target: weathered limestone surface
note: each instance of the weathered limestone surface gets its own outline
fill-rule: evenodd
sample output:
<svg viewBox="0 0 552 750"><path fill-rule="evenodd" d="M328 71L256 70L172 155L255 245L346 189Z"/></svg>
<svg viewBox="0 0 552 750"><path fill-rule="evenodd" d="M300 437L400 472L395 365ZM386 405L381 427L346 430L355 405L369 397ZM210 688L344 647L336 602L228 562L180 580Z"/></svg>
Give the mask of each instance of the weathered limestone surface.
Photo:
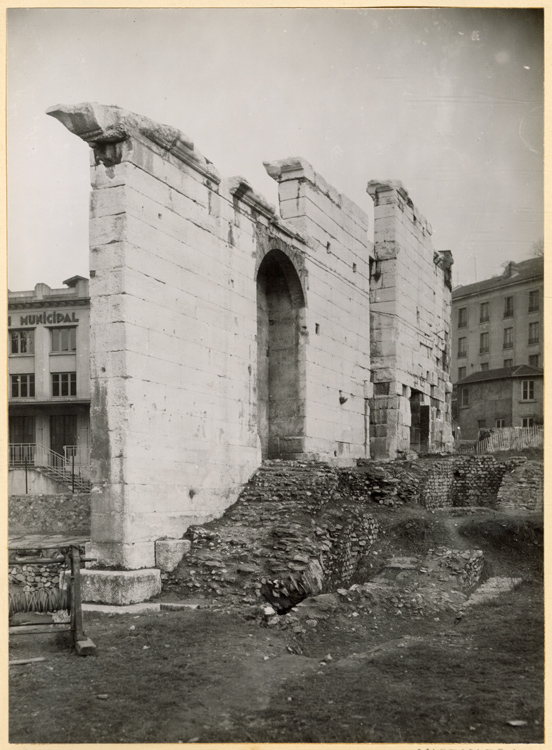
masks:
<svg viewBox="0 0 552 750"><path fill-rule="evenodd" d="M183 133L115 107L87 104L54 107L48 112L91 145L92 193L90 218L92 421L93 491L90 553L103 564L132 569L155 565L154 540L167 536L179 538L190 524L208 521L234 502L242 485L261 461L261 451L280 451L280 455L315 455L344 461L369 455L369 261L372 249L367 237L368 222L364 212L330 186L303 159L277 163L266 167L279 179L282 217L240 177L224 180ZM268 304L277 305L279 331L270 332L268 307L265 312L267 349L274 353L269 365L258 358L258 300L257 277L264 260L278 251L285 257L278 260L294 313L285 313L285 294L271 296ZM257 365L259 360L271 385L265 396ZM295 385L286 386L286 363L293 365ZM266 415L273 431L262 444L263 422ZM277 355L282 363L277 377Z"/></svg>
<svg viewBox="0 0 552 750"><path fill-rule="evenodd" d="M145 601L155 596L161 592L161 582L160 571L156 569L117 571L86 569L81 569L82 598L83 602L96 602L114 605L130 605Z"/></svg>
<svg viewBox="0 0 552 750"><path fill-rule="evenodd" d="M370 183L376 206L375 249L368 237L368 215L324 180L303 158L292 158L264 164L278 184L280 214L241 177L223 179L183 132L116 107L85 104L53 107L48 112L91 146L90 246L92 495L90 555L96 557L100 567L149 568L156 564L155 541L181 538L190 525L208 522L233 503L262 458L315 458L344 464L373 455L391 456L410 447L413 418L419 420L420 406L428 403L432 411L426 449L448 446L449 399L448 392L448 256L432 252L429 225L417 213L400 183Z"/></svg>
<svg viewBox="0 0 552 750"><path fill-rule="evenodd" d="M328 184L306 160L298 157L264 164L268 174L278 182L280 210L283 218L309 238L309 247L304 260L307 279L308 304L304 314L308 338L305 366L308 397L306 404L304 453L321 458L351 459L370 456L368 399L371 394L370 371L370 335L369 314L370 260L373 256L373 245L368 239L368 217L359 207Z"/></svg>
<svg viewBox="0 0 552 750"><path fill-rule="evenodd" d="M184 555L189 552L191 545L190 540L180 539L168 539L166 540L160 540L156 541L155 545L156 567L165 572L171 572L178 566Z"/></svg>
<svg viewBox="0 0 552 750"><path fill-rule="evenodd" d="M368 182L367 191L374 201L375 265L371 287L371 341L374 396L371 402L371 444L373 457L393 457L412 448L424 452L450 450L452 443L450 423L450 361L451 253L447 251L436 253L431 243L432 228L414 205L403 185L397 181L373 181Z"/></svg>

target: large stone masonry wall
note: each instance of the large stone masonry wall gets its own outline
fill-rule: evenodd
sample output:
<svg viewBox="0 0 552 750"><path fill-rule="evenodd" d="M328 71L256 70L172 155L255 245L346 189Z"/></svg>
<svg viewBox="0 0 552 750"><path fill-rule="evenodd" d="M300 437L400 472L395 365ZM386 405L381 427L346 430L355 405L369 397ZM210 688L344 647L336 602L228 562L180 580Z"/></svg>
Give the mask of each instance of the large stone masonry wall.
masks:
<svg viewBox="0 0 552 750"><path fill-rule="evenodd" d="M281 265L296 313L297 390L299 415L285 440L300 454L349 459L368 455L369 337L369 256L372 248L366 237L367 219L361 210L324 182L305 161L293 160L266 165L280 185L283 219L241 178L222 179L212 164L196 150L191 140L179 131L114 107L87 104L52 108L49 113L90 144L92 192L90 218L92 509L90 554L104 567L141 568L154 566L154 541L163 537L180 538L189 525L213 519L236 500L240 489L260 462L257 301L257 276L266 257L278 251L286 258ZM303 191L307 199L294 201L286 191Z"/></svg>
<svg viewBox="0 0 552 750"><path fill-rule="evenodd" d="M372 377L374 384L374 396L371 403L371 445L373 457L394 457L413 448L421 452L449 451L453 445L450 424L450 396L452 389L449 378L450 364L451 252L435 252L431 242L432 228L414 205L401 182L370 181L368 191L374 201L375 265L372 276L371 295L371 329ZM420 408L427 410L419 428ZM413 432L414 426L422 432Z"/></svg>
<svg viewBox="0 0 552 750"><path fill-rule="evenodd" d="M278 182L280 212L283 219L308 238L308 250L305 261L308 302L305 321L309 336L305 362L307 389L305 436L305 453L321 459L369 457L369 418L368 399L371 394L370 371L370 335L369 316L370 260L373 256L373 245L368 239L368 217L359 207L331 186L303 159L297 157L265 164L266 171Z"/></svg>

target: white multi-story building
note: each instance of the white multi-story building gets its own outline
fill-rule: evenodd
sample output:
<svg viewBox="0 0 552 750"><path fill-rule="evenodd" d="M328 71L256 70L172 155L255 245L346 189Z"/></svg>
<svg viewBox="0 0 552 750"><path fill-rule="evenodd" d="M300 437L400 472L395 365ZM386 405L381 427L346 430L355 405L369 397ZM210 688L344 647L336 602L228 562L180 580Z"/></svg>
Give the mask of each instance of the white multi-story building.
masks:
<svg viewBox="0 0 552 750"><path fill-rule="evenodd" d="M8 292L8 318L10 493L60 490L52 482L75 485L72 476L76 476L77 487L83 489L79 478L88 478L89 456L90 373L89 360L89 323L90 303L87 278L76 276L64 281L65 287L53 289L39 282L32 291Z"/></svg>

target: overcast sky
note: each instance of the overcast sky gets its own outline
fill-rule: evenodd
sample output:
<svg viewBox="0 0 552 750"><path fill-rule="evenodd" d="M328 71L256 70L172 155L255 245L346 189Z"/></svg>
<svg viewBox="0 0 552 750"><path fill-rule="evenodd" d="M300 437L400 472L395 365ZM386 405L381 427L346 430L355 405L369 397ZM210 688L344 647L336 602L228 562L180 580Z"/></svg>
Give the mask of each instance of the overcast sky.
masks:
<svg viewBox="0 0 552 750"><path fill-rule="evenodd" d="M532 243L543 236L543 17L539 10L466 9L338 10L316 9L118 9L8 9L8 246L10 290L31 289L39 281L56 287L73 274L88 276L89 147L44 112L50 105L90 101L117 105L181 129L224 176L242 175L271 202L277 205L277 185L266 175L261 161L303 155L325 179L371 214L371 200L365 190L369 179L401 179L417 207L432 225L435 250L451 249L454 257L453 283L470 283L501 272L501 263L530 257Z"/></svg>

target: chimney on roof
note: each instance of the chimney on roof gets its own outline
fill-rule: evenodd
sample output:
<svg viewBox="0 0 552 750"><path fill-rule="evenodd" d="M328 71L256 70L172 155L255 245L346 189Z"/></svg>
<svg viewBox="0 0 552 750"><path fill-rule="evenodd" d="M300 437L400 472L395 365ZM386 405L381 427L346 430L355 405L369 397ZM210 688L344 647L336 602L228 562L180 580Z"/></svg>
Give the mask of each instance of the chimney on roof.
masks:
<svg viewBox="0 0 552 750"><path fill-rule="evenodd" d="M510 278L514 276L518 275L517 265L514 261L510 261L505 264L504 278Z"/></svg>

